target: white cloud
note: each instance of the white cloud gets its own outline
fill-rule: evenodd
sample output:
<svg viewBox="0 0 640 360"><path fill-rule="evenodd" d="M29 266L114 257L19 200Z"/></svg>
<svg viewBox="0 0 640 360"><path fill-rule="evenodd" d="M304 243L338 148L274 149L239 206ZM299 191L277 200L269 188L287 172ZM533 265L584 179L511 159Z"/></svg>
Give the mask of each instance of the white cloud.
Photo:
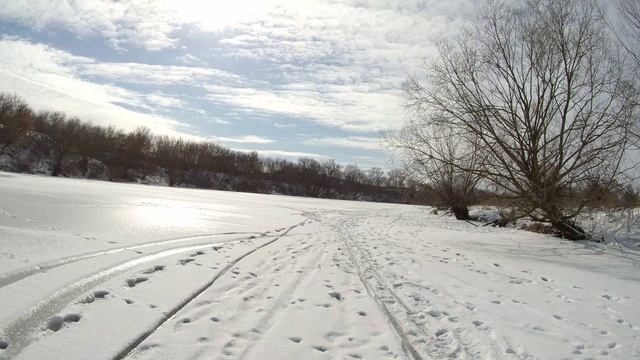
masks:
<svg viewBox="0 0 640 360"><path fill-rule="evenodd" d="M231 122L218 117L210 117L206 120L208 121L215 124L222 125L227 125L231 124Z"/></svg>
<svg viewBox="0 0 640 360"><path fill-rule="evenodd" d="M106 38L116 47L131 44L151 50L156 50L175 46L176 39L170 34L179 27L180 22L173 13L168 11L160 0L138 0L116 1L88 0L79 1L69 0L52 1L48 0L33 0L31 1L4 1L0 9L0 19L17 22L38 30L62 30L71 32L79 37L98 36Z"/></svg>
<svg viewBox="0 0 640 360"><path fill-rule="evenodd" d="M284 129L287 128L294 128L298 125L294 124L288 123L287 124L283 123L274 122L272 125L278 128Z"/></svg>
<svg viewBox="0 0 640 360"><path fill-rule="evenodd" d="M80 76L96 76L106 80L115 80L128 83L158 85L158 86L183 84L190 85L199 85L211 82L222 82L231 84L238 83L242 83L239 76L213 68L167 65L160 65L136 63L127 63L97 62L92 59L84 58L84 61L70 64Z"/></svg>
<svg viewBox="0 0 640 360"><path fill-rule="evenodd" d="M380 138L351 136L347 137L338 137L310 138L305 140L304 143L308 145L324 146L339 147L372 150L382 150L383 148Z"/></svg>
<svg viewBox="0 0 640 360"><path fill-rule="evenodd" d="M221 40L225 57L258 62L267 61L272 86L238 86L232 89L216 86L209 87L209 98L246 109L278 113L310 119L327 126L350 130L373 132L397 128L404 119L401 85L409 74L420 69L425 59L436 54L436 40L460 29L464 23L462 15L473 11L473 1L453 0L444 4L440 1L346 1L310 1L290 3L286 6L269 8L257 21L240 22L227 31L228 36Z"/></svg>
<svg viewBox="0 0 640 360"><path fill-rule="evenodd" d="M243 135L245 136L229 137L218 137L214 136L210 138L219 142L232 143L245 143L264 144L268 144L276 142L271 139L263 137L252 135Z"/></svg>
<svg viewBox="0 0 640 360"><path fill-rule="evenodd" d="M231 149L235 151L246 152L257 152L259 155L267 157L275 157L291 159L296 159L306 157L308 157L320 160L329 159L329 157L323 154L302 152L291 151L281 150L269 150L251 149L235 148Z"/></svg>
<svg viewBox="0 0 640 360"><path fill-rule="evenodd" d="M209 92L207 98L242 108L297 116L313 120L324 125L350 130L365 131L379 131L397 127L402 119L403 110L401 104L401 96L397 91L382 93L359 92L349 87L341 87L332 91L276 89L263 89L244 87L234 87L208 86Z"/></svg>

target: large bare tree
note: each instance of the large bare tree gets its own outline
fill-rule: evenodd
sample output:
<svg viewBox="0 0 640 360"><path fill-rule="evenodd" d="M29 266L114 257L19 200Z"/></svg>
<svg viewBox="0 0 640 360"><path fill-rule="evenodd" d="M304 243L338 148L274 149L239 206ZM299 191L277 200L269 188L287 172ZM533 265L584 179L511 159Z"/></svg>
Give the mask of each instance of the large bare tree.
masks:
<svg viewBox="0 0 640 360"><path fill-rule="evenodd" d="M439 57L427 66L423 76L410 78L406 90L410 108L415 117L419 117L425 126L438 126L450 129L452 134L462 142L475 145L475 152L480 155L472 167L433 153L437 160L482 177L528 206L529 214L538 220L550 222L564 237L576 239L584 235L570 221L592 199L586 194L571 210L565 205L567 197L595 182L607 187L624 172L624 157L637 94L603 29L605 25L596 8L588 0L532 0L516 4L497 1L487 1L474 26L456 38L441 44Z"/></svg>
<svg viewBox="0 0 640 360"><path fill-rule="evenodd" d="M428 117L424 118L416 114L401 130L386 137L387 143L398 150L405 167L410 173L412 178L430 186L436 195L438 205L451 209L457 219L466 221L470 218L468 206L473 204L477 197L477 187L481 177L477 171L470 171L471 168L477 170L480 161L476 146L477 142L469 143L463 138L457 136L450 127L434 124Z"/></svg>

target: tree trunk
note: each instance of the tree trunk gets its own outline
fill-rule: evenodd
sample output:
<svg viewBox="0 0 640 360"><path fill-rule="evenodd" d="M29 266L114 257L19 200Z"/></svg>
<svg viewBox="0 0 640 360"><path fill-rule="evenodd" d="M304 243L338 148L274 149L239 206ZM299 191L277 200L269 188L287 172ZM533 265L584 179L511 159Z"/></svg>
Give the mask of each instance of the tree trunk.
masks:
<svg viewBox="0 0 640 360"><path fill-rule="evenodd" d="M453 212L457 220L470 220L469 211L467 206L464 206L458 205L456 206L452 206L451 209Z"/></svg>
<svg viewBox="0 0 640 360"><path fill-rule="evenodd" d="M585 240L587 237L583 229L573 223L566 220L561 220L557 221L552 221L551 223L554 228L558 233L560 237L570 240Z"/></svg>
<svg viewBox="0 0 640 360"><path fill-rule="evenodd" d="M556 205L550 205L541 209L546 213L546 214L549 219L552 226L557 231L557 235L563 238L570 240L583 240L587 238L585 231L580 227L565 217Z"/></svg>

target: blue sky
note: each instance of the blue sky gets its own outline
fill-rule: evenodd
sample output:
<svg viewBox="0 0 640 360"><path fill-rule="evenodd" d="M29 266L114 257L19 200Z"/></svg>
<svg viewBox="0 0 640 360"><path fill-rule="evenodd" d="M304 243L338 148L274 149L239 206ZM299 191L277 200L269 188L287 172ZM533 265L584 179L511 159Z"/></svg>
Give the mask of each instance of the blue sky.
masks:
<svg viewBox="0 0 640 360"><path fill-rule="evenodd" d="M215 141L236 150L255 150L264 156L334 158L343 163L357 163L363 167L379 166L388 169L392 164L379 139L381 133L398 128L404 119L402 103L402 82L436 54L436 41L461 29L474 8L473 0L426 1L346 0L302 1L276 0L191 1L147 0L135 1L0 0L0 91L17 93L37 109L60 110L98 124L112 124L125 129L146 126L156 133Z"/></svg>

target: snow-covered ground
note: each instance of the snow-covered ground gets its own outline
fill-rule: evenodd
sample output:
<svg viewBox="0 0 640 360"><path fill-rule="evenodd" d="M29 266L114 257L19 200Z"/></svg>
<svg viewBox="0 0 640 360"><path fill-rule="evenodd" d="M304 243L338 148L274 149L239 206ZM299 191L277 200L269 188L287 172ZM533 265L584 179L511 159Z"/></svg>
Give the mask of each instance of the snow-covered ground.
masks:
<svg viewBox="0 0 640 360"><path fill-rule="evenodd" d="M424 207L340 201L108 183L0 173L0 358L41 359L369 359L395 358L436 359L445 358L484 359L635 359L640 358L640 253L637 248L589 242L573 243L518 230L481 227L432 214Z"/></svg>

